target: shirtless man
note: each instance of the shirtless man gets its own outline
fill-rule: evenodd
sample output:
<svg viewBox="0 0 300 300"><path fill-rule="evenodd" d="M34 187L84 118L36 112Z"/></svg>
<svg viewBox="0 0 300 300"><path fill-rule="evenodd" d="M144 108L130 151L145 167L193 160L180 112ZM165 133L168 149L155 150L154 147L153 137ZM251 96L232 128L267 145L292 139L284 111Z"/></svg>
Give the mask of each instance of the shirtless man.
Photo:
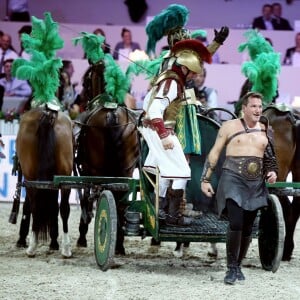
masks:
<svg viewBox="0 0 300 300"><path fill-rule="evenodd" d="M210 178L214 168L216 165L222 150L226 145L226 159L223 166L223 171L220 179L216 196L219 215L226 213L228 217L229 223L226 246L227 254L227 266L228 270L224 279L225 284L233 284L237 280L246 280L240 268L242 260L245 256L251 241L252 228L259 208L267 205L267 189L264 181L271 183L275 183L277 176L277 166L267 122L261 122L266 119L262 116L262 95L254 92L249 92L244 96L242 106L243 118L228 121L224 123L220 129L214 145L209 154L205 163L203 173L201 179L201 189L208 197L212 197L214 191L210 182Z"/></svg>

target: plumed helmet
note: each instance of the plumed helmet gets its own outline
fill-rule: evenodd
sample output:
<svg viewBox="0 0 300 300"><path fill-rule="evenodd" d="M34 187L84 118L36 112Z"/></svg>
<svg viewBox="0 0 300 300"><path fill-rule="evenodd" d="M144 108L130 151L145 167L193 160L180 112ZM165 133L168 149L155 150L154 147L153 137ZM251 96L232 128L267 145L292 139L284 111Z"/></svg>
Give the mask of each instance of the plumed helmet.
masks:
<svg viewBox="0 0 300 300"><path fill-rule="evenodd" d="M172 48L171 51L171 55L175 57L177 63L186 67L190 70L196 73L201 73L203 66L203 62L211 63L212 59L211 54L203 43L197 40L193 39L188 39L177 42Z"/></svg>
<svg viewBox="0 0 300 300"><path fill-rule="evenodd" d="M179 41L192 38L191 37L191 35L190 31L184 28L180 27L178 29L178 27L169 31L167 37L168 44L170 47L171 48Z"/></svg>

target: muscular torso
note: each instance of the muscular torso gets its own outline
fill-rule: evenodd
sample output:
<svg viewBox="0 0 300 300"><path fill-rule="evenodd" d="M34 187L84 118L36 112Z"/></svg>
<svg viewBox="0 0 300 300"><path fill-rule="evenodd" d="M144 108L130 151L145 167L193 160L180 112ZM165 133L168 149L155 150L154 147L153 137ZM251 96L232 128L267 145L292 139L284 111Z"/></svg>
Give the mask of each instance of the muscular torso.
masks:
<svg viewBox="0 0 300 300"><path fill-rule="evenodd" d="M236 136L227 144L226 151L226 156L252 156L263 157L264 151L268 143L268 140L265 131L256 131L258 132L243 133ZM224 140L229 138L237 132L245 130L240 120L234 120L228 121L222 133L224 136ZM253 128L248 129L258 129L265 130L265 126L261 123L257 123L257 125Z"/></svg>

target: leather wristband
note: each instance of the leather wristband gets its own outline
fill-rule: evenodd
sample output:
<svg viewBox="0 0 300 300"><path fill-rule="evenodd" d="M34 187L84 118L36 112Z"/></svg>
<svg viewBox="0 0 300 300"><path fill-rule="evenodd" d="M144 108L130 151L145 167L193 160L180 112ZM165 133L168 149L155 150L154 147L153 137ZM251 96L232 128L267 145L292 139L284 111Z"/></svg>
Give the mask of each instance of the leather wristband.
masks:
<svg viewBox="0 0 300 300"><path fill-rule="evenodd" d="M169 135L169 131L165 128L163 119L159 118L155 118L151 120L151 124L158 134L160 138L161 139L165 138Z"/></svg>
<svg viewBox="0 0 300 300"><path fill-rule="evenodd" d="M204 164L202 174L200 180L202 182L208 183L212 181L211 180L210 177L207 176L208 170L209 169L210 169L212 173L213 172L215 168L211 165L208 159L208 157L207 157Z"/></svg>

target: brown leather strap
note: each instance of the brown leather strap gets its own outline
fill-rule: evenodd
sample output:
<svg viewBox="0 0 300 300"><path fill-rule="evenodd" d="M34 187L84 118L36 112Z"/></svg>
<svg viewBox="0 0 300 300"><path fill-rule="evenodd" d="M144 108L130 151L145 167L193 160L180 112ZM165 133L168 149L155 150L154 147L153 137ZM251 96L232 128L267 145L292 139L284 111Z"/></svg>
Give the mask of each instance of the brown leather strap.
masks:
<svg viewBox="0 0 300 300"><path fill-rule="evenodd" d="M239 135L244 134L255 132L266 132L266 130L264 129L250 129L247 127L245 122L243 118L240 119L242 124L244 128L244 130L240 131L237 132L229 137L228 140L227 140L225 145L228 145L230 141L234 138Z"/></svg>

